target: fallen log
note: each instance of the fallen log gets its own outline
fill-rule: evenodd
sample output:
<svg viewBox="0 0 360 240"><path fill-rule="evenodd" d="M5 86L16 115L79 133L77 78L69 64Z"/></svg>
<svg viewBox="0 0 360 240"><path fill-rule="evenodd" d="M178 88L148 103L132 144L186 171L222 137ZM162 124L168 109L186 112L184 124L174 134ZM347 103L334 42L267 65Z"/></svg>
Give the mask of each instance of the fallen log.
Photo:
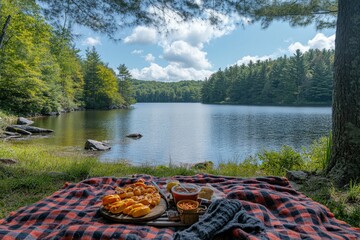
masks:
<svg viewBox="0 0 360 240"><path fill-rule="evenodd" d="M12 126L8 126L6 129L10 128L21 129L27 131L31 133L50 133L54 131L50 129L46 129L32 126L26 125L10 125ZM8 130L6 131L10 131L12 130Z"/></svg>

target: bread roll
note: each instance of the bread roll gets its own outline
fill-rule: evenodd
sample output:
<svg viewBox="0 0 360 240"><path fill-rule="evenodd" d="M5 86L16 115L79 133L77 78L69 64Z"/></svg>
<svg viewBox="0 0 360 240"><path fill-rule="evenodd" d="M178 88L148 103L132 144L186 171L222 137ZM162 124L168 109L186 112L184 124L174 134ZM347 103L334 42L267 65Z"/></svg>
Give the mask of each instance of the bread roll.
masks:
<svg viewBox="0 0 360 240"><path fill-rule="evenodd" d="M107 195L102 198L102 202L105 207L107 205L113 203L117 201L120 201L121 200L119 196L116 194L112 194L114 195Z"/></svg>
<svg viewBox="0 0 360 240"><path fill-rule="evenodd" d="M137 203L132 205L131 205L125 208L123 211L124 214L128 214L134 209L138 207L140 207L145 206L141 203Z"/></svg>
<svg viewBox="0 0 360 240"><path fill-rule="evenodd" d="M138 207L133 209L130 213L131 216L137 218L137 217L141 217L147 215L151 211L149 206L141 206L143 207Z"/></svg>
<svg viewBox="0 0 360 240"><path fill-rule="evenodd" d="M117 202L109 208L109 211L114 214L118 214L122 213L125 208L136 203L135 202L133 199L126 199L118 202Z"/></svg>

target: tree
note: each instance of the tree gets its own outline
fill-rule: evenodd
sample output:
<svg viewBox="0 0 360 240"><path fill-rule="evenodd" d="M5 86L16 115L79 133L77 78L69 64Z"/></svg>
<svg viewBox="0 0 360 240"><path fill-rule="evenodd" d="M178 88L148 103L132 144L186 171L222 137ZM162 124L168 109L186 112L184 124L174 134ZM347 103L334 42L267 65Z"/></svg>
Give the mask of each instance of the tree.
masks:
<svg viewBox="0 0 360 240"><path fill-rule="evenodd" d="M311 76L308 82L309 86L307 86L307 90L303 97L309 102L312 103L331 103L332 97L332 77L333 73L330 64L326 64L330 61L330 55L328 55L326 49L325 51L315 50L314 58L311 61L310 67L311 69Z"/></svg>
<svg viewBox="0 0 360 240"><path fill-rule="evenodd" d="M360 71L359 67L360 63L360 1L353 1L339 0L338 5L339 12L337 22L335 46L334 79L333 104L332 108L333 112L332 120L333 142L331 159L327 170L328 174L334 178L337 184L342 185L348 183L351 179L355 179L360 176L360 81Z"/></svg>
<svg viewBox="0 0 360 240"><path fill-rule="evenodd" d="M236 13L242 16L250 17L255 21L261 21L263 27L267 27L274 20L286 20L293 26L304 26L314 22L318 28L331 27L337 26L337 32L334 71L333 110L333 146L330 164L327 173L334 178L337 184L341 185L360 176L360 140L360 110L359 85L360 75L358 67L360 63L360 30L360 16L360 1L340 0L285 0L281 1L249 0L199 1L170 1L156 0L122 1L109 0L99 1L94 0L74 1L50 0L39 0L47 5L46 12L51 14L53 19L65 12L77 23L88 26L98 31L107 32L112 36L118 30L115 19L119 17L123 20L121 27L137 24L153 24L159 26L164 26L164 24L158 24L160 20L166 20L166 10L170 9L179 15L184 21L197 17L207 17L212 24L219 24L221 20L221 14L207 14L209 9L226 14ZM148 11L150 6L154 7Z"/></svg>
<svg viewBox="0 0 360 240"><path fill-rule="evenodd" d="M98 90L100 86L100 80L98 74L97 75L98 70L98 66L102 65L103 63L101 61L100 56L96 51L95 47L94 46L91 50L89 49L86 50L86 58L84 62L84 82L85 80L84 89L84 98L86 107L92 109L90 108L95 108L97 107L96 96Z"/></svg>
<svg viewBox="0 0 360 240"><path fill-rule="evenodd" d="M0 16L12 16L12 22L8 25L6 42L0 52L0 108L9 112L34 115L58 110L59 106L57 101L56 84L59 74L59 69L50 51L50 43L51 29L40 16L36 7L29 7L24 14L23 4L15 3L11 1L2 1L0 12Z"/></svg>
<svg viewBox="0 0 360 240"><path fill-rule="evenodd" d="M306 79L305 65L304 61L304 57L300 50L298 49L297 48L296 52L292 58L290 58L289 71L289 76L295 81L295 85L296 89L295 90L295 94L297 98L295 103L300 103L300 101L302 94L303 90L302 86Z"/></svg>
<svg viewBox="0 0 360 240"><path fill-rule="evenodd" d="M89 48L86 52L86 58L84 62L85 82L85 87L84 91L86 108L93 109L108 109L119 108L123 106L125 102L119 91L119 87L115 72L111 69L106 66L101 60L99 55L94 47L90 50Z"/></svg>
<svg viewBox="0 0 360 240"><path fill-rule="evenodd" d="M194 80L175 82L161 82L141 80L136 80L132 79L130 82L135 93L136 100L139 102L200 102L200 96L201 86L203 85L203 81L194 81Z"/></svg>
<svg viewBox="0 0 360 240"><path fill-rule="evenodd" d="M96 108L103 108L101 109L108 108L110 109L122 107L122 105L126 103L121 95L120 96L118 82L114 71L106 66L102 65L98 65L97 68L97 75L99 80L98 84L99 88L98 88L95 96L96 102Z"/></svg>
<svg viewBox="0 0 360 240"><path fill-rule="evenodd" d="M78 55L78 50L74 49L72 45L72 40L70 32L70 29L61 28L54 31L51 40L51 53L55 56L57 63L60 68L60 75L59 79L57 83L60 95L60 102L62 109L71 110L83 106L83 93L84 81L80 57Z"/></svg>
<svg viewBox="0 0 360 240"><path fill-rule="evenodd" d="M117 78L118 76L119 91L120 93L123 97L126 102L126 103L130 105L135 103L136 102L133 96L133 90L132 85L130 81L131 75L125 64L120 64L117 69L118 69L118 73Z"/></svg>

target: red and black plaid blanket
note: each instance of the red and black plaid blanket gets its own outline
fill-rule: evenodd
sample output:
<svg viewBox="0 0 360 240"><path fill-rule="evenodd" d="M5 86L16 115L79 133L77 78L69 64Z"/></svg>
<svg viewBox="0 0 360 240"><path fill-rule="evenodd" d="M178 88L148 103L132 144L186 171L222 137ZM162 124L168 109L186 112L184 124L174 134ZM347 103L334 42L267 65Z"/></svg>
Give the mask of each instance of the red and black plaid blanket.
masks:
<svg viewBox="0 0 360 240"><path fill-rule="evenodd" d="M168 178L158 178L147 175L138 175L131 178L91 178L75 184L66 184L63 188L52 195L32 205L24 207L10 214L7 218L0 220L0 239L115 239L172 239L176 228L159 228L142 225L112 223L102 218L98 211L101 204L101 196L113 193L114 186L122 186L133 182L140 177L148 181L154 180L159 185L165 187L165 183ZM264 222L265 230L255 234L247 233L239 228L235 228L229 233L233 239L360 239L360 229L352 227L342 221L335 219L333 214L324 206L310 199L293 189L286 178L269 177L245 179L201 174L193 176L177 176L172 178L184 182L189 182L204 185L208 183L225 194L226 198L239 199L248 214Z"/></svg>

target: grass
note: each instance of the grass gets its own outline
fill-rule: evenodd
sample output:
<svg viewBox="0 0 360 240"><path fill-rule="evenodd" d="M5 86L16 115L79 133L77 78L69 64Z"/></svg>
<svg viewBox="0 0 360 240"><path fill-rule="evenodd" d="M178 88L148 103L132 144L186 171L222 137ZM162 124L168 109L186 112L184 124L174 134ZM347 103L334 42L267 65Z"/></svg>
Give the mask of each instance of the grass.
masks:
<svg viewBox="0 0 360 240"><path fill-rule="evenodd" d="M348 190L347 200L351 202L360 202L360 183L357 183L356 179L355 181L351 180L349 186L349 192Z"/></svg>
<svg viewBox="0 0 360 240"><path fill-rule="evenodd" d="M16 117L5 113L1 111L0 112L0 136L2 133L4 128L10 124L15 122L16 121Z"/></svg>
<svg viewBox="0 0 360 240"><path fill-rule="evenodd" d="M360 196L359 194L360 184L355 184L346 190L342 189L336 189L332 184L322 177L314 177L308 180L305 185L300 189L304 194L316 201L328 207L332 213L334 213L335 217L346 222L355 227L360 227L360 207L359 200ZM356 197L357 201L353 201L351 196L355 196L352 194L357 194Z"/></svg>
<svg viewBox="0 0 360 240"><path fill-rule="evenodd" d="M257 155L262 157L261 161L256 157L251 157L241 162L236 159L221 163L215 168L211 166L199 169L190 168L183 166L175 166L171 164L167 166L154 166L147 164L140 166L134 166L125 161L102 163L98 161L96 157L88 154L84 151L70 151L56 147L37 145L14 144L6 142L0 143L0 157L16 159L19 163L12 165L6 165L0 164L0 218L4 218L12 211L35 202L51 194L60 188L68 181L77 182L90 177L105 176L123 177L135 174L148 174L160 177L179 175L193 175L199 172L221 175L244 177L249 177L269 175L283 175L284 171L288 169L296 170L303 169L320 172L324 155L326 150L327 140L323 139L315 142L310 150L299 153L289 147L285 147L279 152L265 151ZM357 181L351 182L348 190L335 189L327 180L319 175L305 183L301 191L308 196L326 206L335 214L336 218L343 220L356 227L360 227L360 185ZM278 159L293 159L285 162Z"/></svg>

